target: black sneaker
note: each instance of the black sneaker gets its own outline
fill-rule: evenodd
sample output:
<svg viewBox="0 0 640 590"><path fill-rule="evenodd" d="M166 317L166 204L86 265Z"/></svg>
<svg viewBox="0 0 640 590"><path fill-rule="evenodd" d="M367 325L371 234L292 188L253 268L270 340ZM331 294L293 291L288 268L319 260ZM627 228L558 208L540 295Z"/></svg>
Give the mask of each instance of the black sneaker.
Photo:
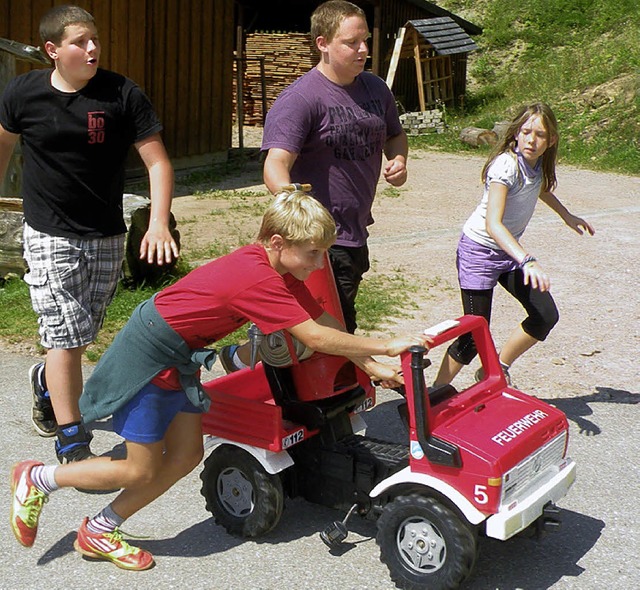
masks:
<svg viewBox="0 0 640 590"><path fill-rule="evenodd" d="M219 350L218 355L222 365L226 373L228 374L241 370L233 363L233 357L235 353L238 348L238 345L230 345L228 346L224 346Z"/></svg>
<svg viewBox="0 0 640 590"><path fill-rule="evenodd" d="M85 460L96 457L91 451L89 446L93 436L90 432L86 430L82 424L77 424L58 430L55 448L57 457L60 463L63 464Z"/></svg>
<svg viewBox="0 0 640 590"><path fill-rule="evenodd" d="M51 437L55 435L57 431L57 423L49 394L44 383L44 363L36 363L29 370L29 379L31 386L33 399L32 412L32 423L37 433L43 437Z"/></svg>

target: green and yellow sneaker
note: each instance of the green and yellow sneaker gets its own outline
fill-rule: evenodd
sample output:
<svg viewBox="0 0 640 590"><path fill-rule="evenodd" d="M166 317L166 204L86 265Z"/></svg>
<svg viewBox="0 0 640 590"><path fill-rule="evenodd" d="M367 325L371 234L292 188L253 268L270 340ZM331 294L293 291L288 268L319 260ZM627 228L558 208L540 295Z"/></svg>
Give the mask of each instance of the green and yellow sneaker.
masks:
<svg viewBox="0 0 640 590"><path fill-rule="evenodd" d="M39 517L44 503L48 500L48 496L35 486L30 476L31 469L36 466L43 466L41 462L27 460L16 464L12 469L11 480L12 503L10 512L11 526L16 539L25 547L33 546L37 533Z"/></svg>
<svg viewBox="0 0 640 590"><path fill-rule="evenodd" d="M89 519L85 518L77 534L77 538L74 544L75 550L88 558L109 561L121 569L136 571L147 570L155 564L152 554L139 548L130 545L122 539L122 532L118 529L110 533L94 533L88 530L86 525Z"/></svg>

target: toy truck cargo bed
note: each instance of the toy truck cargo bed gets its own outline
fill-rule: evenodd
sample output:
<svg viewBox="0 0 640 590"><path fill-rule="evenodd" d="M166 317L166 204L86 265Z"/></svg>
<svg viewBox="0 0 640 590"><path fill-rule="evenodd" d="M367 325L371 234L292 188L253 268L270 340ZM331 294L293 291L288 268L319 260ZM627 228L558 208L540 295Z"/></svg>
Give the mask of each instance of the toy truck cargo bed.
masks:
<svg viewBox="0 0 640 590"><path fill-rule="evenodd" d="M373 407L375 400L375 389L367 377L344 358L316 353L302 364L283 370L259 363L252 369L246 369L229 374L203 384L204 388L211 400L210 410L203 416L203 433L209 435L274 452L280 452L313 436L326 421L343 412L358 413ZM306 393L306 397L299 392L303 389Z"/></svg>

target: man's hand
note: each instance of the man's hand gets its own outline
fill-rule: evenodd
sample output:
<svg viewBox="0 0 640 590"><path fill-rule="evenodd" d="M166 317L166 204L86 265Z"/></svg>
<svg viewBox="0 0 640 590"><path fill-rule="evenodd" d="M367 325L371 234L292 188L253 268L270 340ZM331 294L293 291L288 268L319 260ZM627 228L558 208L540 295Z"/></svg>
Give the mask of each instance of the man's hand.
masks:
<svg viewBox="0 0 640 590"><path fill-rule="evenodd" d="M403 157L397 157L388 161L385 166L383 172L384 179L393 186L398 187L403 185L407 179L407 173L406 164Z"/></svg>

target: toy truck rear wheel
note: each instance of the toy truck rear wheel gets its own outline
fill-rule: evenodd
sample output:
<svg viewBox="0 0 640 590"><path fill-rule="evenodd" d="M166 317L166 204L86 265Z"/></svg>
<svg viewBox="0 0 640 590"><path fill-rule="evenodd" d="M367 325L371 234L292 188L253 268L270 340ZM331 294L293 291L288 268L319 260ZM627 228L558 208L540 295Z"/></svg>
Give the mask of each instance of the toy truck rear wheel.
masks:
<svg viewBox="0 0 640 590"><path fill-rule="evenodd" d="M391 578L400 589L407 590L441 590L457 588L468 576L474 565L477 553L476 536L470 529L455 513L433 498L415 494L398 497L385 506L377 524L378 529L376 540L380 548L380 559L389 569Z"/></svg>
<svg viewBox="0 0 640 590"><path fill-rule="evenodd" d="M203 483L201 492L206 500L206 508L214 515L216 522L225 528L232 535L246 538L257 537L265 534L274 528L278 523L282 514L284 503L284 495L281 481L278 475L270 475L255 458L242 449L229 445L221 445L213 451L206 460L201 476Z"/></svg>

